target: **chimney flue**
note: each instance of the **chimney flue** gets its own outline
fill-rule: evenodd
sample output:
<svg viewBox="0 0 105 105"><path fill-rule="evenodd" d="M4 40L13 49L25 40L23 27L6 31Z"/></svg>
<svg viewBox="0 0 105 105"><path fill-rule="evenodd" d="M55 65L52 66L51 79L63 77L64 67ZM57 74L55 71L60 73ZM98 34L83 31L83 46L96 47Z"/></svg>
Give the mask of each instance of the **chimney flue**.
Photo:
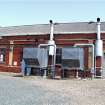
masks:
<svg viewBox="0 0 105 105"><path fill-rule="evenodd" d="M51 20L49 20L50 24L52 24L54 22Z"/></svg>
<svg viewBox="0 0 105 105"><path fill-rule="evenodd" d="M97 18L97 22L100 22L100 18Z"/></svg>
<svg viewBox="0 0 105 105"><path fill-rule="evenodd" d="M101 31L100 27L101 23L100 22L100 18L97 18L97 33L96 46L96 56L102 56L103 54L103 41L101 39Z"/></svg>
<svg viewBox="0 0 105 105"><path fill-rule="evenodd" d="M101 37L100 32L100 26L101 22L100 24L100 18L97 18L97 40L98 40L102 39L99 37Z"/></svg>
<svg viewBox="0 0 105 105"><path fill-rule="evenodd" d="M52 20L48 21L50 22L50 40L53 40L54 34L53 36L54 28L53 21Z"/></svg>
<svg viewBox="0 0 105 105"><path fill-rule="evenodd" d="M97 22L100 22L100 18L97 18Z"/></svg>

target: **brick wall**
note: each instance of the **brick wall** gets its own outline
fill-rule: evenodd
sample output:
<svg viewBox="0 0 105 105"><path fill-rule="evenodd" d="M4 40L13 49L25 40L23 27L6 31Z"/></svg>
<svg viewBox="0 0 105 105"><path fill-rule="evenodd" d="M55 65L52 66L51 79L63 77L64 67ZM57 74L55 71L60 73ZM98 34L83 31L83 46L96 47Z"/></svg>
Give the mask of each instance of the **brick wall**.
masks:
<svg viewBox="0 0 105 105"><path fill-rule="evenodd" d="M2 41L1 39L0 42L0 46L5 46L7 48L6 53L6 62L4 66L2 66L2 70L0 69L2 71L8 71L19 72L20 70L20 68L18 67L20 64L20 62L22 57L21 53L22 55L22 51L23 47L32 46L37 46L41 43L47 43L48 39L49 39L49 35L35 35L37 36L32 35L32 36L27 35L25 36L13 36L3 37ZM90 43L90 41L94 42L96 38L96 34L94 33L92 34L68 34L62 35L64 34L58 35L54 35L54 39L56 42L57 47L72 46L76 43ZM14 53L13 61L17 61L17 67L8 67L9 55L9 42L10 40L14 40L15 46L14 44L15 48L14 46L14 51L13 55ZM84 60L85 62L85 66L88 67L88 48L85 48L85 56ZM99 65L100 61L97 57L96 59L97 61L97 65ZM102 37L104 41L105 39L105 34L102 34ZM105 48L105 41L104 43L104 50ZM59 70L61 69L59 68L58 68Z"/></svg>

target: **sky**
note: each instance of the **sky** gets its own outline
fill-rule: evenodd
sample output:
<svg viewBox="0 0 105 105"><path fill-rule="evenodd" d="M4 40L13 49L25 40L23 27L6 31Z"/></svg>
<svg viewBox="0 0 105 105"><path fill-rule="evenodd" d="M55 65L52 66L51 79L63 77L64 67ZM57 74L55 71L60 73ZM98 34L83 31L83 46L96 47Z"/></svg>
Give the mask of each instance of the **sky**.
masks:
<svg viewBox="0 0 105 105"><path fill-rule="evenodd" d="M101 18L101 21L105 21L105 0L0 0L0 26L12 26L23 25L40 24L46 24L50 22L48 21L52 19L52 20L57 23L77 22L83 22L96 21L96 18L99 17Z"/></svg>

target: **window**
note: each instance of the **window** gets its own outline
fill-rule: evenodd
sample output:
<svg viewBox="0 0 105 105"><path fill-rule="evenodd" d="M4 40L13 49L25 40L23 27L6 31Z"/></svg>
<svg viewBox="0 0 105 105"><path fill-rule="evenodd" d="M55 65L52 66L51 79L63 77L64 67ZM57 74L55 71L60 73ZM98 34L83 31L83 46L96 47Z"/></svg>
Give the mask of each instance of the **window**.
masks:
<svg viewBox="0 0 105 105"><path fill-rule="evenodd" d="M0 63L6 62L5 61L5 56L6 52L5 48L0 48Z"/></svg>
<svg viewBox="0 0 105 105"><path fill-rule="evenodd" d="M62 48L57 48L56 51L56 64L61 64L62 60Z"/></svg>

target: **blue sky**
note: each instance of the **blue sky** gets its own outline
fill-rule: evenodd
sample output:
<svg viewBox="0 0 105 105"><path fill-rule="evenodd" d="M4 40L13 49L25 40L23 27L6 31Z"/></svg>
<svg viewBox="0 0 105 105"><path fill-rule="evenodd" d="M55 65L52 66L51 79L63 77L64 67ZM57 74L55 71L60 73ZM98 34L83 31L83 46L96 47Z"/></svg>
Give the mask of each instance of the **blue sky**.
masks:
<svg viewBox="0 0 105 105"><path fill-rule="evenodd" d="M102 21L105 21L105 1L103 0L0 0L0 25L3 26L10 26L23 25L40 24L48 23L51 18L54 22L62 23L60 22L72 22L89 21L96 21L96 18L99 17L100 17Z"/></svg>

